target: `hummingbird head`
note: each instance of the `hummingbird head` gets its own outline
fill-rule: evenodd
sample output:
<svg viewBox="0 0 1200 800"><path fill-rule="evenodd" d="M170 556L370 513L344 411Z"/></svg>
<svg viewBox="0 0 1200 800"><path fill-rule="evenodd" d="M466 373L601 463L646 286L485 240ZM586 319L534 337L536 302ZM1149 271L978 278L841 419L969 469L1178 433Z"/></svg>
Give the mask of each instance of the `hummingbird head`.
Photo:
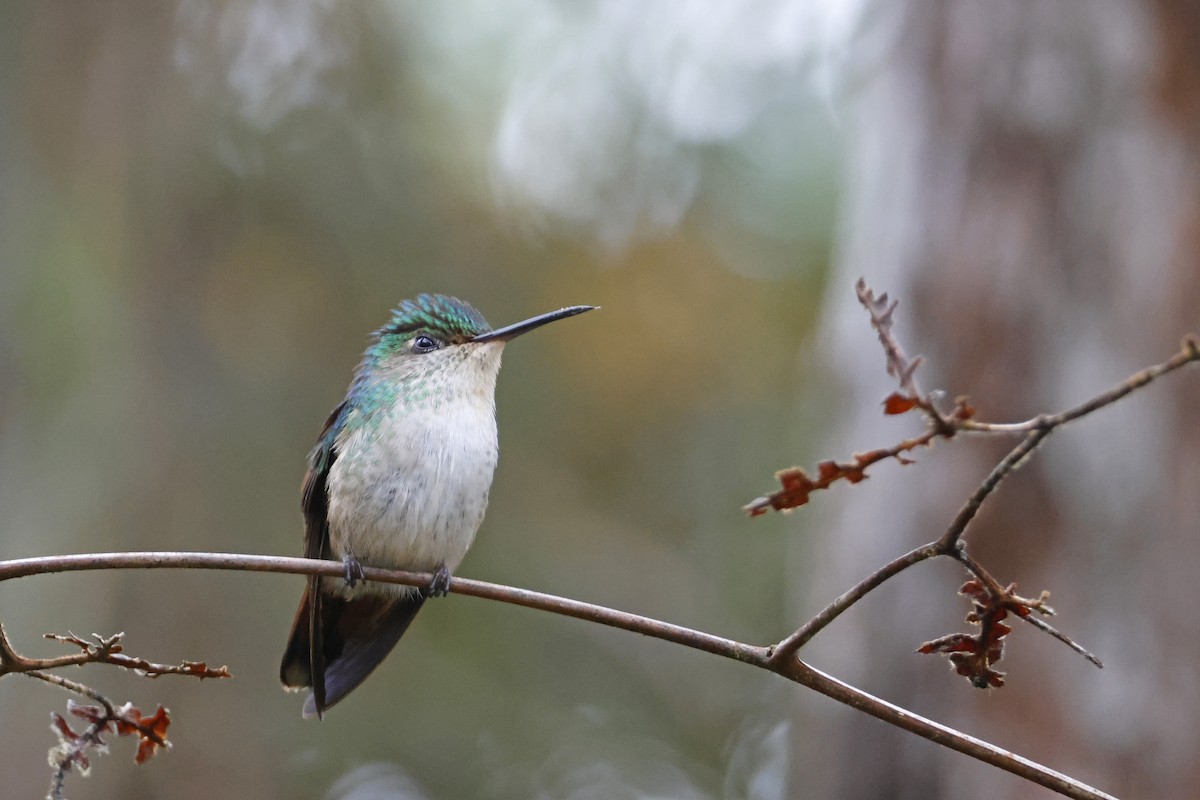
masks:
<svg viewBox="0 0 1200 800"><path fill-rule="evenodd" d="M422 294L399 304L388 323L374 332L359 372L360 377L377 376L394 380L427 384L428 392L440 395L449 390L493 393L503 345L514 338L550 322L592 310L594 306L574 306L547 313L498 329L492 329L480 312L467 302L441 294Z"/></svg>

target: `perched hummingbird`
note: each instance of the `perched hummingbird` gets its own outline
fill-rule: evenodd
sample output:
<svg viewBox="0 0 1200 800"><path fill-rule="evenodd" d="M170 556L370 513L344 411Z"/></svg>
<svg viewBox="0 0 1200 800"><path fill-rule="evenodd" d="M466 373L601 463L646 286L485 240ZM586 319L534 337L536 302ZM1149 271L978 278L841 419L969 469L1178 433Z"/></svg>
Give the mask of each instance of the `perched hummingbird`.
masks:
<svg viewBox="0 0 1200 800"><path fill-rule="evenodd" d="M342 403L332 411L310 456L302 490L306 558L341 559L346 567L345 579L309 577L281 664L281 680L288 690L312 689L303 709L305 716L320 715L359 685L394 647L427 597L446 594L451 573L464 557L482 521L498 454L494 391L505 342L547 323L592 310L593 306L570 306L493 331L476 308L451 296L423 294L401 303L385 326L374 332ZM362 565L434 573L434 580L425 588L362 582Z"/></svg>

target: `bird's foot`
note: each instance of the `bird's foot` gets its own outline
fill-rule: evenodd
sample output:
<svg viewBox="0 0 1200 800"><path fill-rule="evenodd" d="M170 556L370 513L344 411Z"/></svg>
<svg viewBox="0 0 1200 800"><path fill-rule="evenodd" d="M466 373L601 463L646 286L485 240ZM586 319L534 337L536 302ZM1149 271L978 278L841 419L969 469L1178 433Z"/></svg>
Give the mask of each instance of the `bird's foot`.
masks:
<svg viewBox="0 0 1200 800"><path fill-rule="evenodd" d="M356 557L352 554L348 554L343 557L345 583L351 589L355 588L359 581L366 582L366 576L362 565Z"/></svg>
<svg viewBox="0 0 1200 800"><path fill-rule="evenodd" d="M422 593L427 597L441 597L446 596L449 592L450 587L451 573L444 564L440 564L437 569L433 572L433 577Z"/></svg>

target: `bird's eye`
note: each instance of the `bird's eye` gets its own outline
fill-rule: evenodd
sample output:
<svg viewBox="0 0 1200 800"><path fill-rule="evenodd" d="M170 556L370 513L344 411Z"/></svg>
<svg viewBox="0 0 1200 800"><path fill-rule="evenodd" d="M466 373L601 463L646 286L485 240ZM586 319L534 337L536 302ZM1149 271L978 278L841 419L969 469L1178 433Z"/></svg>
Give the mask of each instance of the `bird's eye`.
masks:
<svg viewBox="0 0 1200 800"><path fill-rule="evenodd" d="M433 338L427 335L418 335L413 339L412 346L413 351L417 353L427 353L438 348L438 342Z"/></svg>

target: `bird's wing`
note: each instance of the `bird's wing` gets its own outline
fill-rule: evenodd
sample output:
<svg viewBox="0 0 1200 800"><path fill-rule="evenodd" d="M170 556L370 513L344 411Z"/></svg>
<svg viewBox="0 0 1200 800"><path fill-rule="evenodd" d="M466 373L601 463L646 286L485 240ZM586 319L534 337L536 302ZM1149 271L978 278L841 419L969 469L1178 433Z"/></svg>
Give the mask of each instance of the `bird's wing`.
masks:
<svg viewBox="0 0 1200 800"><path fill-rule="evenodd" d="M323 615L319 576L309 576L306 590L296 617L281 666L281 678L285 686L297 688L311 686L318 708L323 710L325 703L325 670L326 662L322 622ZM334 445L337 433L348 410L348 403L344 401L331 412L313 449L309 454L307 470L302 485L302 510L305 522L304 557L314 559L329 559L332 555L329 542L327 476L336 456Z"/></svg>
<svg viewBox="0 0 1200 800"><path fill-rule="evenodd" d="M330 549L327 512L328 508L327 478L331 467L336 457L334 446L336 435L340 427L339 423L348 411L348 402L344 401L331 412L325 423L317 443L308 456L308 465L302 486L302 510L305 521L305 533L304 554L306 558L327 559L331 556Z"/></svg>

